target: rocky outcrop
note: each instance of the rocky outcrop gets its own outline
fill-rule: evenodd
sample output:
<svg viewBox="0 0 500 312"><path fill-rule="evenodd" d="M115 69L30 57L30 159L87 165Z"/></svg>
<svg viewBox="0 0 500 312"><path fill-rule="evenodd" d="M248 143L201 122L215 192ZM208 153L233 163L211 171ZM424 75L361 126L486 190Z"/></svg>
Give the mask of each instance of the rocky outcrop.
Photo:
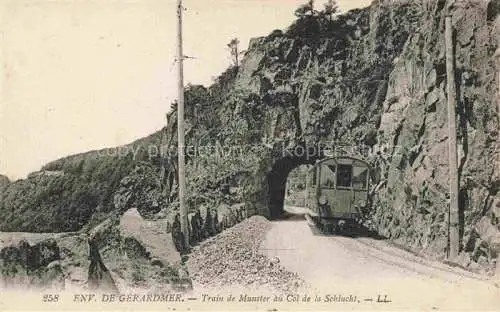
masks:
<svg viewBox="0 0 500 312"><path fill-rule="evenodd" d="M91 258L91 265L95 262L93 274L89 271L88 281L94 280L94 287L101 289L108 289L121 292L133 289L163 290L168 289L184 290L190 286L191 282L182 262L179 254L174 248L170 235L166 230L167 226L165 220L145 220L138 212L136 208L128 210L122 217L109 219L93 229L89 236L95 238L88 241L93 243L94 250Z"/></svg>
<svg viewBox="0 0 500 312"><path fill-rule="evenodd" d="M120 220L119 228L124 244L124 251L131 257L142 258L150 260L155 259L163 266L180 263L181 259L179 253L175 250L173 241L167 229L168 227L166 220L149 221L144 219L134 207L123 215Z"/></svg>
<svg viewBox="0 0 500 312"><path fill-rule="evenodd" d="M389 77L387 95L384 102L378 140L378 144L393 144L395 149L382 167L388 186L378 194L375 204L374 218L381 233L416 249L422 249L436 255L443 255L447 247L447 234L448 192L446 84L445 74L443 28L444 10L440 8L439 2L430 10L425 12L427 16L419 31L410 36ZM454 27L457 35L455 51L458 92L458 121L461 219L460 226L462 241L462 252L475 261L486 263L496 256L475 227L480 222L488 222L493 228L496 223L491 219L499 183L496 163L498 143L498 117L496 111L496 99L495 66L491 59L497 43L487 19L486 3L482 1L463 2L452 9Z"/></svg>
<svg viewBox="0 0 500 312"><path fill-rule="evenodd" d="M379 233L415 250L443 258L447 252L448 181L446 88L444 36L444 20L447 5L446 1L376 1L370 8L351 11L329 24L313 20L297 22L286 32L275 32L267 37L253 39L236 75L223 78L231 88L220 104L210 106L210 111L225 125L212 125L212 131L226 134L222 143L231 146L251 146L240 150L249 161L244 164L234 162L223 166L235 172L241 167L252 173L254 179L242 183L248 213L275 216L281 214L287 174L299 165L310 163L322 156L317 150L318 144L367 159L374 168L374 185L379 185L369 217ZM456 35L455 58L456 62L461 214L460 218L461 254L459 261L474 268L480 267L490 270L496 256L491 239L493 231L498 231L497 203L498 199L498 157L497 70L493 54L498 46L493 4L483 1L460 1L450 8ZM195 115L189 115L193 127L188 137L191 143L205 134L205 141L214 145L221 140L214 136L206 138L206 125ZM492 226L486 233L478 229L478 223ZM311 28L321 31L308 33Z"/></svg>
<svg viewBox="0 0 500 312"><path fill-rule="evenodd" d="M117 292L117 288L115 283L109 271L103 262L96 243L95 239L89 239L89 257L90 263L88 273L88 286L90 290L95 290L110 292Z"/></svg>
<svg viewBox="0 0 500 312"><path fill-rule="evenodd" d="M1 279L0 288L13 288L21 286L27 286L32 288L45 290L49 289L58 290L63 290L65 286L65 277L61 265L60 250L55 240L51 239L39 242L31 246L26 240L22 240L15 245L6 246L0 250L0 261Z"/></svg>
<svg viewBox="0 0 500 312"><path fill-rule="evenodd" d="M88 243L89 263L87 283L88 288L93 291L114 292L115 294L118 290L115 282L109 270L104 263L99 250L100 245L102 246L105 241L105 239L112 235L113 232L111 227L113 222L107 221L94 228L90 233L87 241Z"/></svg>
<svg viewBox="0 0 500 312"><path fill-rule="evenodd" d="M191 283L178 254L170 243L170 249L168 242L171 238L165 230L167 226L165 221L145 221L134 208L120 219L116 217L108 219L86 233L69 233L62 235L52 234L53 238L47 239L40 238L28 233L19 233L10 239L5 239L6 243L0 251L0 288L32 289L41 290L88 290L106 293L145 289L171 289L182 290ZM24 237L38 241L32 245ZM8 233L2 233L1 238L8 237ZM24 238L19 241L16 237Z"/></svg>

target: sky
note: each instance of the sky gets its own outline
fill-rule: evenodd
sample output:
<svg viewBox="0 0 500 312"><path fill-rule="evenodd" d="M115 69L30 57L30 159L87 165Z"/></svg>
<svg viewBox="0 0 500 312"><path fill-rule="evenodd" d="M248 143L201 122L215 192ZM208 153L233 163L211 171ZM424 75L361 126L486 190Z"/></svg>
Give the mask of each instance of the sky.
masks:
<svg viewBox="0 0 500 312"><path fill-rule="evenodd" d="M176 83L177 76L175 64L177 25L175 0L1 0L0 5L0 129L0 173L12 179L24 178L30 172L38 170L49 161L72 154L125 144L161 129L166 123L165 115L177 94ZM269 34L273 29L285 29L294 19L293 11L305 0L184 0L184 54L195 58L185 60L185 82L207 85L231 63L226 45L234 36L240 39L242 49L246 49L250 38ZM358 7L368 6L372 0L337 0L342 12ZM318 6L326 1L316 1Z"/></svg>

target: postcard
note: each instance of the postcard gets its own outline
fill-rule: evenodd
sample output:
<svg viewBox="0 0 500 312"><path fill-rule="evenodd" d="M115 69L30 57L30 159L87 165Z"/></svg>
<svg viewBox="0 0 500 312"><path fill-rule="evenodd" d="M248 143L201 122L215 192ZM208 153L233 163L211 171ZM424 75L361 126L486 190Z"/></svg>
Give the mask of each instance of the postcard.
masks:
<svg viewBox="0 0 500 312"><path fill-rule="evenodd" d="M0 290L0 311L500 311L500 0L67 0L5 0L0 3Z"/></svg>

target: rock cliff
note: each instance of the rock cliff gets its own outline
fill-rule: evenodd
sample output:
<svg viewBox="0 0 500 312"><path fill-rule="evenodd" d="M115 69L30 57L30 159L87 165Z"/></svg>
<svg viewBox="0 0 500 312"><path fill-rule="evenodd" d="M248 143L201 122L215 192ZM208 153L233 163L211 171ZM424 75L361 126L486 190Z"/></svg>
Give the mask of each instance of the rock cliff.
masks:
<svg viewBox="0 0 500 312"><path fill-rule="evenodd" d="M461 264L466 265L491 267L496 254L491 242L498 238L499 170L498 165L498 67L494 55L498 45L498 1L421 1L375 1L370 8L351 11L329 23L313 17L300 18L285 32L277 30L266 37L252 40L241 65L221 78L218 84L207 90L209 101L192 102L199 111L190 118L189 142L212 144L222 142L224 146L245 146L238 151L245 156L243 162L230 165L251 172L253 179L242 184L248 191L242 195L251 212L273 217L281 213L287 174L296 166L310 163L320 156L318 146L361 155L370 161L375 170L374 183L381 186L374 198L371 220L379 233L411 248L444 258L447 250L448 186L446 79L444 36L444 19L449 5L454 28L455 71L457 88L458 135L459 145ZM220 120L220 124L211 124L207 134L206 120L198 113L205 108L212 118ZM228 90L223 98L210 98L215 88ZM203 156L192 160L193 167Z"/></svg>

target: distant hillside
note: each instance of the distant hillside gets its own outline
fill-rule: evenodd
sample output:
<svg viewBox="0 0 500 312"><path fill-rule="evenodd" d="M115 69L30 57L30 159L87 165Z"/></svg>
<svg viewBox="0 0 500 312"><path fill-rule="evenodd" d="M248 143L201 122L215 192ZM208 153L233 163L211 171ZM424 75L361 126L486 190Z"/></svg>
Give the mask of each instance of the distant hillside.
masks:
<svg viewBox="0 0 500 312"><path fill-rule="evenodd" d="M160 164L157 158L148 159L147 147L151 145L159 145L161 138L161 131L125 146L84 153L67 157L51 162L44 166L41 171L32 173L25 179L10 183L6 183L4 178L0 177L0 231L9 231L52 232L74 231L79 229L90 221L93 215L97 221L115 209L114 200L115 192L119 189L121 180L133 172L137 165L142 162L152 166ZM136 151L135 159L132 151Z"/></svg>

